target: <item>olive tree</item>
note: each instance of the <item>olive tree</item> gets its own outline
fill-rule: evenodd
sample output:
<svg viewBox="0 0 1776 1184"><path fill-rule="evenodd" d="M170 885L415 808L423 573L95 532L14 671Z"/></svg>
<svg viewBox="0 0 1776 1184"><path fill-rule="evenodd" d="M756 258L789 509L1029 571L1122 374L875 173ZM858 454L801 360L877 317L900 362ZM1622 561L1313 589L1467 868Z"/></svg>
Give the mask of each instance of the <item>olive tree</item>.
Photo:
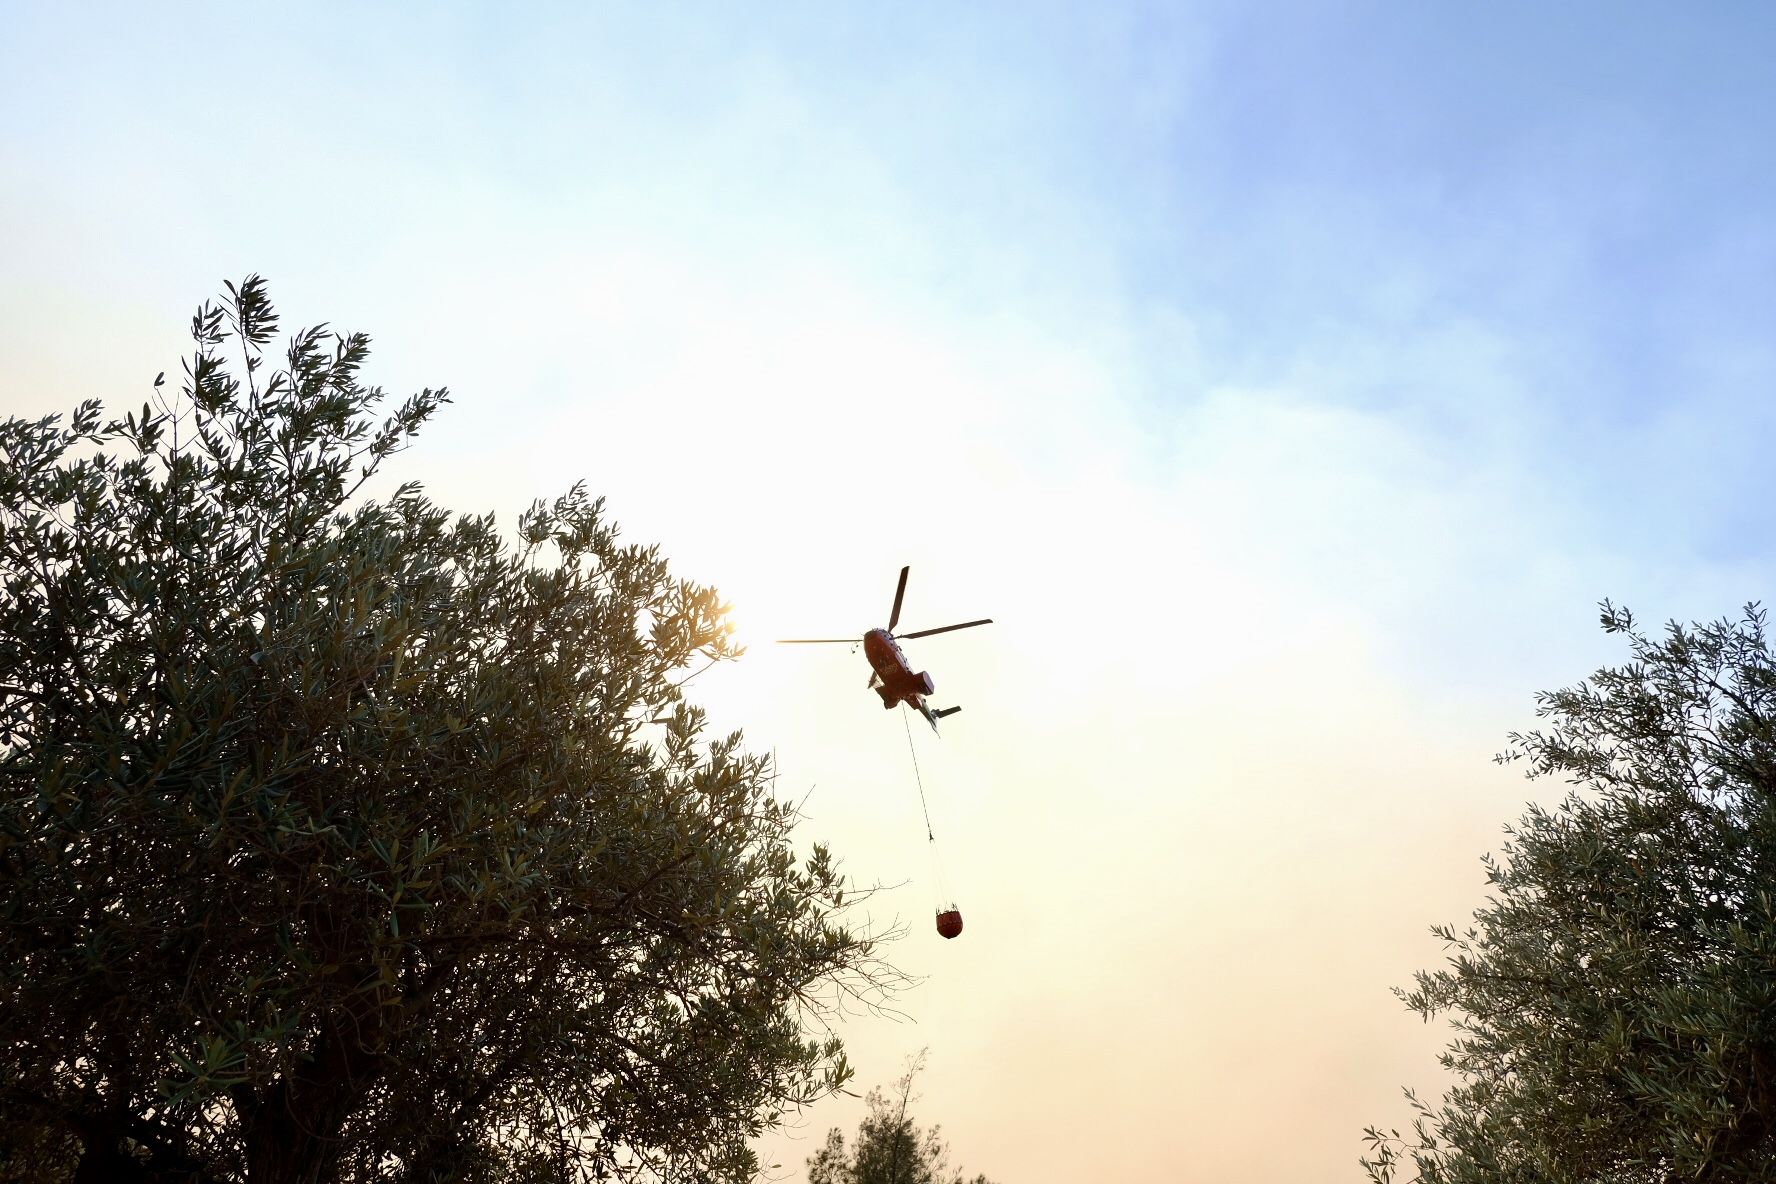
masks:
<svg viewBox="0 0 1776 1184"><path fill-rule="evenodd" d="M991 1184L982 1173L969 1178L948 1166L949 1151L938 1125L922 1129L910 1114L915 1079L925 1066L926 1054L923 1050L909 1061L906 1070L889 1091L874 1087L866 1097L867 1111L852 1143L848 1144L840 1128L830 1129L822 1149L807 1160L808 1184Z"/></svg>
<svg viewBox="0 0 1776 1184"><path fill-rule="evenodd" d="M268 365L278 320L257 276L193 318L194 345L176 395L157 378L150 404L112 421L92 401L61 417L0 424L0 1178L17 1180L396 1181L750 1177L748 1141L785 1111L834 1090L850 1073L837 1040L809 1037L810 1013L894 985L870 935L844 923L844 882L825 848L800 857L790 841L795 811L772 796L770 768L732 736L712 738L679 687L693 663L733 656L717 593L673 576L655 549L628 544L582 487L522 515L510 537L488 516L451 516L410 483L374 500L363 487L448 398L422 390L376 421L381 392L361 382L367 338L306 328Z"/></svg>
<svg viewBox="0 0 1776 1184"><path fill-rule="evenodd" d="M1545 729L1514 736L1503 761L1522 760L1531 776L1561 777L1576 787L1557 806L1530 809L1486 868L1491 895L1468 928L1437 927L1449 951L1446 967L1421 974L1404 1000L1424 1017L1449 1016L1455 1035L1441 1059L1454 1080L1438 1104L1419 1102L1412 1132L1369 1130L1368 1176L1377 1184L1412 1179L1434 1184L1776 1180L1776 676L1761 610L1750 605L1740 618L1646 634L1627 611L1604 602L1602 625L1627 640L1629 660L1569 689L1540 696Z"/></svg>

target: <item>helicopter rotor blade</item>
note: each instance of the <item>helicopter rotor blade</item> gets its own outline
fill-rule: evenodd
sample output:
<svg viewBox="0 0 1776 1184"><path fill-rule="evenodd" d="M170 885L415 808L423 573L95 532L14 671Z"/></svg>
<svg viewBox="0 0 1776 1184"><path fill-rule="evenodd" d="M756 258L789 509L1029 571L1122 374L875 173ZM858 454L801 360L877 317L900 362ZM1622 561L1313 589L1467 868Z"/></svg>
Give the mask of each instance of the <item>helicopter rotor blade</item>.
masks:
<svg viewBox="0 0 1776 1184"><path fill-rule="evenodd" d="M911 566L903 566L900 572L897 588L887 629L891 634L897 624L909 572Z"/></svg>
<svg viewBox="0 0 1776 1184"><path fill-rule="evenodd" d="M993 623L992 619L982 619L973 621L915 632L897 635L900 639L915 639L972 627Z"/></svg>
<svg viewBox="0 0 1776 1184"><path fill-rule="evenodd" d="M777 644L840 644L855 645L859 644L859 638L845 638L843 639L777 639Z"/></svg>

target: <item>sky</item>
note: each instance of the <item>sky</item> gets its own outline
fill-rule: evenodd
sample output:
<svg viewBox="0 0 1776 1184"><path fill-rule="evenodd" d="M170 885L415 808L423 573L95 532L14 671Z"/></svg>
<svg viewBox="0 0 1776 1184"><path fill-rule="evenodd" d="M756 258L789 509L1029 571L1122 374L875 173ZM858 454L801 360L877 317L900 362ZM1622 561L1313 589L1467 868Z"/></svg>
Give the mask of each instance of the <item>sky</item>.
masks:
<svg viewBox="0 0 1776 1184"><path fill-rule="evenodd" d="M1440 1038L1389 993L1441 957L1428 925L1464 919L1484 898L1480 860L1529 800L1559 796L1489 759L1533 720L1534 698L1623 655L1596 625L1604 596L1653 621L1720 617L1771 591L1776 371L1774 14L1763 5L1314 3L863 5L56 5L0 0L0 414L50 414L93 396L129 408L182 353L190 311L231 279L262 272L288 326L324 321L374 337L369 378L396 395L443 384L455 400L393 469L456 510L515 513L583 478L625 530L727 595L747 656L691 684L719 727L742 727L859 883L881 885L866 919L907 929L889 956L921 981L886 1015L840 1019L862 1091L928 1047L916 1116L942 1125L957 1162L998 1182L1357 1179L1363 1126L1404 1122L1403 1085L1435 1093ZM956 715L938 739L883 712L845 647L773 647L775 636L839 636L885 623L899 567L911 565L903 627L992 616L993 626L907 644ZM830 1125L854 1126L862 1101L835 1097L759 1145L792 1183ZM941 941L909 734L965 935Z"/></svg>

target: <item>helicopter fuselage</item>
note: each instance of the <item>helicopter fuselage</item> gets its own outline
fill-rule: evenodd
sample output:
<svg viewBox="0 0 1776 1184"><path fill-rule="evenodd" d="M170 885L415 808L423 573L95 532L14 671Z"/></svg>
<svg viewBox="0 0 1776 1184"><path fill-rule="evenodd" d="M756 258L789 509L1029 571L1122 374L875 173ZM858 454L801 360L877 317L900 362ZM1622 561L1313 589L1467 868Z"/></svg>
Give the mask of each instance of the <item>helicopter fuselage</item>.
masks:
<svg viewBox="0 0 1776 1184"><path fill-rule="evenodd" d="M863 636L864 652L880 684L876 689L887 709L901 702L905 702L930 717L922 698L934 692L934 684L928 672L914 672L909 661L893 635L884 629L872 629Z"/></svg>

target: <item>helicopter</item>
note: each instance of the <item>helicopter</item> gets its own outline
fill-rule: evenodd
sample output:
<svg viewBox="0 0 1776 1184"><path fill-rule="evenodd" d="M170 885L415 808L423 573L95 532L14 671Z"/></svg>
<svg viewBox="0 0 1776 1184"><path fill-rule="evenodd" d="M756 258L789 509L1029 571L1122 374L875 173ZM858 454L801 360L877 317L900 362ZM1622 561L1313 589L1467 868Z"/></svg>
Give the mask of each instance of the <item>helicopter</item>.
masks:
<svg viewBox="0 0 1776 1184"><path fill-rule="evenodd" d="M915 673L898 640L915 639L992 623L989 618L903 634L897 639L893 631L898 624L910 566L902 566L888 626L867 631L860 640L872 669L867 688L875 691L889 710L904 702L919 711L936 733L938 720L960 712L959 705L935 710L926 698L934 692L934 684L929 672ZM860 644L856 638L828 639L781 639L779 644Z"/></svg>

